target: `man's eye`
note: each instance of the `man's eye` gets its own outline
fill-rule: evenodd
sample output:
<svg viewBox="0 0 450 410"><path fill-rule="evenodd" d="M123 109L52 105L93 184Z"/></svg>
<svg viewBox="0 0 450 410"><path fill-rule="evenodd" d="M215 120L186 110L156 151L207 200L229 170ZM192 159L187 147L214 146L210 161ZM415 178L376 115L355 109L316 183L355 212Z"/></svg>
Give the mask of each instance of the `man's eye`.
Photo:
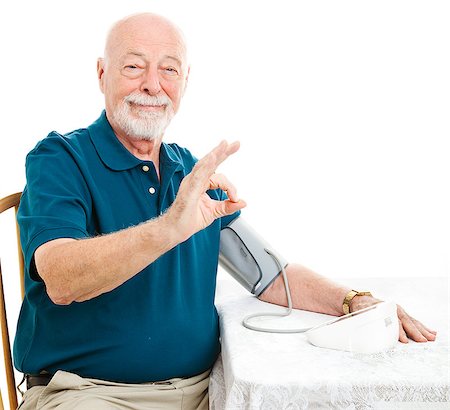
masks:
<svg viewBox="0 0 450 410"><path fill-rule="evenodd" d="M135 78L139 77L142 73L143 72L143 68L135 64L128 64L124 65L121 71L123 75L127 76L131 78Z"/></svg>
<svg viewBox="0 0 450 410"><path fill-rule="evenodd" d="M175 68L171 67L168 67L164 69L165 72L171 75L175 75L179 73L178 72Z"/></svg>

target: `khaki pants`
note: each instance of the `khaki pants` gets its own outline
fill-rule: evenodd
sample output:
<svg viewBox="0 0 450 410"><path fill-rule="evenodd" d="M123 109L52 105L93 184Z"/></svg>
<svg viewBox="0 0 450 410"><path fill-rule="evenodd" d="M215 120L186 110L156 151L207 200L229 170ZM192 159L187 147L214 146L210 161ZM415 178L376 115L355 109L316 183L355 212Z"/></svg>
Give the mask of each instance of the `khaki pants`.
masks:
<svg viewBox="0 0 450 410"><path fill-rule="evenodd" d="M129 384L117 383L93 379L84 379L74 374L62 371L58 371L47 386L35 386L25 392L22 403L18 406L20 410L120 410L124 409L131 410L156 409L207 410L209 406L208 395L209 376L210 370L201 374L190 378L175 378L163 382L136 384Z"/></svg>

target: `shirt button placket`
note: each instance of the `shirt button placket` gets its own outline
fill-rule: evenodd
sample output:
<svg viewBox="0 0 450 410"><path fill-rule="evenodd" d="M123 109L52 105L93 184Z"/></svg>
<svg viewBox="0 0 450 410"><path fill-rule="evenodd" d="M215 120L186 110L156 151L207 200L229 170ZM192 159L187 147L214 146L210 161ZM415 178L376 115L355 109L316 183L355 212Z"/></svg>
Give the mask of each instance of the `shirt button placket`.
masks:
<svg viewBox="0 0 450 410"><path fill-rule="evenodd" d="M156 192L156 188L154 186L150 186L148 189L148 193L153 196ZM149 170L150 172L150 167L147 165L142 165L142 167L141 168L144 173L148 173Z"/></svg>

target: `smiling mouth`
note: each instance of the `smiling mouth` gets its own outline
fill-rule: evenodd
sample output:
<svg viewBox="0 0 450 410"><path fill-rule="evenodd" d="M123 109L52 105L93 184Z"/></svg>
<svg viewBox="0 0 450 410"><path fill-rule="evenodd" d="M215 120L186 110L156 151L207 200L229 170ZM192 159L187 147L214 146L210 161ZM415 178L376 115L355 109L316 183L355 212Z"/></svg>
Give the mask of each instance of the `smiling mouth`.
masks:
<svg viewBox="0 0 450 410"><path fill-rule="evenodd" d="M145 105L134 103L130 103L131 106L139 110L144 111L160 111L165 109L165 105Z"/></svg>

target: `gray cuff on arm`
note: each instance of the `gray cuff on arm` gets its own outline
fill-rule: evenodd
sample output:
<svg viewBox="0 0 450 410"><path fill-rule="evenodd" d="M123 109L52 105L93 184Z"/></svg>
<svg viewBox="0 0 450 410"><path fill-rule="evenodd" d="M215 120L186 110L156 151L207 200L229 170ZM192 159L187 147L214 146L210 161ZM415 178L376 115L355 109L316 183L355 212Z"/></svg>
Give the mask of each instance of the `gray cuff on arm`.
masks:
<svg viewBox="0 0 450 410"><path fill-rule="evenodd" d="M223 268L232 276L245 288L253 294L259 296L276 278L281 273L274 259L267 253L265 249L273 250L273 248L260 236L240 217L234 220L221 231L219 260ZM280 263L284 268L287 264L287 261L277 254Z"/></svg>

